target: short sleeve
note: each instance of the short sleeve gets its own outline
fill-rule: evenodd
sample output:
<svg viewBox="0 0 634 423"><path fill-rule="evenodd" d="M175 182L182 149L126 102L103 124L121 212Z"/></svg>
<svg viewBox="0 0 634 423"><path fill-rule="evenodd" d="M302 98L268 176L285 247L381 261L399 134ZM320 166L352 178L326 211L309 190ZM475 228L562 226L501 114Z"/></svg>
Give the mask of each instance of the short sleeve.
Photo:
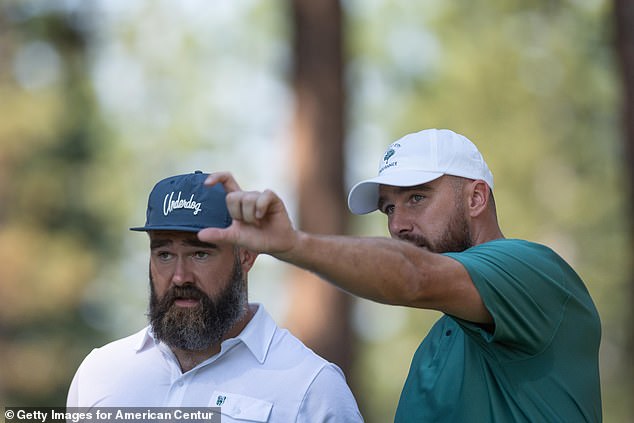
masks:
<svg viewBox="0 0 634 423"><path fill-rule="evenodd" d="M297 421L299 423L324 423L347 422L354 423L363 421L355 399L346 382L343 374L339 368L331 363L323 367L315 377L306 393L299 410Z"/></svg>
<svg viewBox="0 0 634 423"><path fill-rule="evenodd" d="M519 240L499 240L474 247L462 253L447 253L466 268L486 307L494 319L495 329L492 336L477 325L456 319L469 335L478 334L481 342L503 344L509 347L509 354L524 354L533 355L543 350L551 341L563 319L566 304L570 296L566 286L567 277L562 270L563 260L551 250L541 245Z"/></svg>

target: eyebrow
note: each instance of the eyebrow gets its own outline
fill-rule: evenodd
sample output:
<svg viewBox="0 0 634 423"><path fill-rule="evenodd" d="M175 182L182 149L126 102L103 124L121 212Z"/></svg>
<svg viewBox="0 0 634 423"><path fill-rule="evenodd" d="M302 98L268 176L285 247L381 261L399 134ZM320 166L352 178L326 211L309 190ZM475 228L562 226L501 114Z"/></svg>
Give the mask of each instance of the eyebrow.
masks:
<svg viewBox="0 0 634 423"><path fill-rule="evenodd" d="M427 192L434 191L433 187L429 186L429 183L420 184L420 185L401 187L394 187L399 194L402 193L412 191L423 191ZM385 203L385 197L380 196L378 200L378 210L382 210L382 208Z"/></svg>

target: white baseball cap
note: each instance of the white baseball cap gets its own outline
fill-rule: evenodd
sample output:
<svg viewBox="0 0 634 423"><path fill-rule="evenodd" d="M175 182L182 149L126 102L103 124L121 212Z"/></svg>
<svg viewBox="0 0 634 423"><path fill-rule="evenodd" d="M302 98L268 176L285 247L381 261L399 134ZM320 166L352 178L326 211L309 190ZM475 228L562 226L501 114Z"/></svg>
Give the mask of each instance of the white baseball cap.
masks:
<svg viewBox="0 0 634 423"><path fill-rule="evenodd" d="M393 143L389 146L380 161L379 165L378 176L373 178L362 181L353 186L348 197L348 207L354 214L365 214L378 209L379 185L386 185L403 187L420 185L429 182L446 174L476 180L483 180L493 189L493 176L482 156L475 145L467 138L448 129L427 129L419 132L406 135Z"/></svg>

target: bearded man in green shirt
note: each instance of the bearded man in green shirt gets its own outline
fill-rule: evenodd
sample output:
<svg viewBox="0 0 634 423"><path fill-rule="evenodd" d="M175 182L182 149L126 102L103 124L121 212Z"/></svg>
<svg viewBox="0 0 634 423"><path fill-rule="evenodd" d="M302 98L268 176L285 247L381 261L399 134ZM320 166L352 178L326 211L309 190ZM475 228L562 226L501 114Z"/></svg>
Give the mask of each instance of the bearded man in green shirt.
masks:
<svg viewBox="0 0 634 423"><path fill-rule="evenodd" d="M295 229L281 200L273 191L243 192L229 173L211 174L206 184L223 183L228 193L227 204L234 223L227 229L203 229L198 237L205 242L230 243L272 256L311 271L350 293L382 303L437 310L444 313L422 342L414 355L395 415L395 422L600 422L602 417L598 357L601 331L598 313L582 280L562 258L546 246L522 240L505 238L499 226L493 193L493 175L472 141L450 130L430 129L407 135L390 145L380 160L378 176L354 185L347 200L351 212L361 215L378 209L386 215L391 239L311 234Z"/></svg>

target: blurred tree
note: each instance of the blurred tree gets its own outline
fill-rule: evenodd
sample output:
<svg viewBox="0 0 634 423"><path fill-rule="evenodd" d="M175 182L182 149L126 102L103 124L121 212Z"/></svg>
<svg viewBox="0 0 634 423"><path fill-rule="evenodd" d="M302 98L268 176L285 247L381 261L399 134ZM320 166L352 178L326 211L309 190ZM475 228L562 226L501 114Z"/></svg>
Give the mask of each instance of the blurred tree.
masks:
<svg viewBox="0 0 634 423"><path fill-rule="evenodd" d="M298 228L314 233L337 234L346 232L347 213L345 208L343 179L345 124L343 78L342 12L338 0L315 1L309 0L292 0L292 14L294 71L292 85L295 93L294 148L295 171L297 176L296 193L298 204ZM292 291L287 319L287 325L292 332L318 353L337 364L349 375L353 349L353 341L350 322L350 296L310 273L294 268L290 275Z"/></svg>
<svg viewBox="0 0 634 423"><path fill-rule="evenodd" d="M98 272L98 260L112 255L113 240L106 229L114 211L92 198L100 192L97 165L108 153L108 145L102 142L105 130L99 119L87 74L91 40L91 12L87 5L69 11L57 3L13 2L0 5L0 91L2 120L0 127L0 255L4 259L0 271L0 297L4 303L0 310L0 400L2 404L39 406L64 404L68 385L76 362L102 335L83 323L80 313L90 311L81 308L82 286Z"/></svg>
<svg viewBox="0 0 634 423"><path fill-rule="evenodd" d="M634 110L634 2L627 0L614 0L615 41L620 65L620 71L623 87L622 113L623 137L625 148L625 169L627 173L629 228L630 251L634 251ZM634 269L630 260L629 273L629 311L623 320L624 327L628 328L626 347L624 355L631 358L625 362L628 370L624 373L625 379L624 383L629 384L629 390L634 393L634 363L631 359L634 355L634 330L630 324L634 319L634 307L630 306L634 303Z"/></svg>

